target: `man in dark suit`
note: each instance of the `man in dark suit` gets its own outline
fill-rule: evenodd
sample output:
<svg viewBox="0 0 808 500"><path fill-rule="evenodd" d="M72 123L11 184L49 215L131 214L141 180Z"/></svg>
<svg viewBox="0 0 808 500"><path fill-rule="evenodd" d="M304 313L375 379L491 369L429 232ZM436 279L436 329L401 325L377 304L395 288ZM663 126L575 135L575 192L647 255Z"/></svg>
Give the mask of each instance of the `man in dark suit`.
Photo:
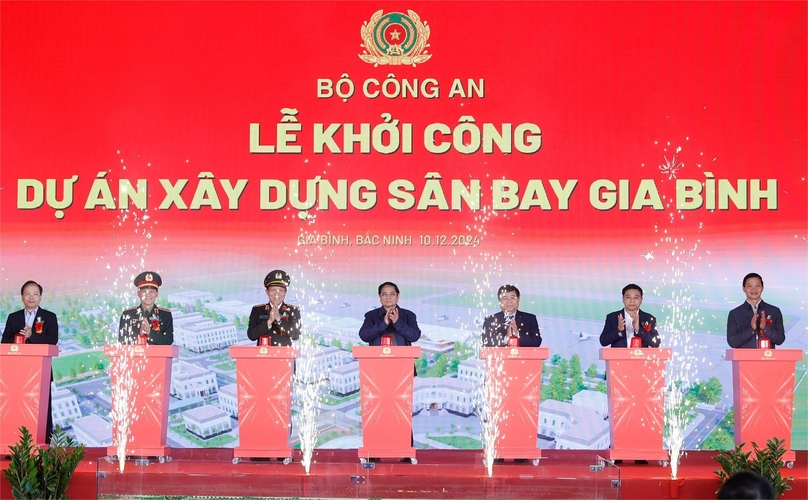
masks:
<svg viewBox="0 0 808 500"><path fill-rule="evenodd" d="M486 347L503 347L507 346L509 338L515 337L519 339L519 345L523 347L540 347L542 342L536 315L518 310L520 299L520 291L513 285L506 284L499 288L497 294L501 311L492 315L487 316L484 321L482 339L482 345Z"/></svg>
<svg viewBox="0 0 808 500"><path fill-rule="evenodd" d="M735 348L758 348L758 338L765 336L771 340L771 348L784 343L785 335L783 317L779 308L773 305L764 302L761 297L764 287L762 277L756 273L750 273L745 276L742 285L747 299L744 303L729 312L727 324L727 340L730 347Z"/></svg>
<svg viewBox="0 0 808 500"><path fill-rule="evenodd" d="M411 311L401 308L397 305L400 295L399 289L395 283L386 282L379 285L378 290L381 306L366 313L359 334L361 340L372 346L381 346L383 338L388 337L392 346L409 346L420 338L421 331L417 323L416 315ZM370 458L370 462L378 462L379 458ZM411 435L411 446L415 439ZM418 374L414 367L414 376ZM401 459L401 461L409 461L409 459Z"/></svg>
<svg viewBox="0 0 808 500"><path fill-rule="evenodd" d="M24 309L12 313L8 316L2 338L2 343L13 343L16 334L24 335L26 344L47 344L56 345L58 341L58 322L55 314L39 307L43 291L43 287L34 281L27 281L21 288L21 298L24 305ZM46 443L50 444L53 427L52 418L51 395L49 390L46 431L45 438ZM51 374L51 383L53 378Z"/></svg>
<svg viewBox="0 0 808 500"><path fill-rule="evenodd" d="M385 282L379 286L378 290L381 303L381 307L370 311L365 314L363 324L358 334L362 340L372 346L381 346L383 336L389 336L392 346L408 346L417 341L421 335L421 331L417 323L416 315L411 311L401 308L397 305L400 294L397 285L391 282Z"/></svg>
<svg viewBox="0 0 808 500"><path fill-rule="evenodd" d="M639 309L643 298L643 291L641 287L633 283L625 286L622 290L622 298L625 309L609 313L606 318L603 330L600 337L601 346L624 347L629 347L629 338L638 337L642 340L642 348L652 347L657 349L660 345L660 338L656 328L656 321L655 317ZM638 464L648 464L648 460L634 460ZM615 460L614 464L622 463L622 460Z"/></svg>
<svg viewBox="0 0 808 500"><path fill-rule="evenodd" d="M602 346L621 347L628 347L629 343L627 339L634 337L641 337L643 348L652 347L657 349L660 345L660 338L656 328L656 320L654 316L640 309L643 297L643 290L637 285L633 283L625 286L622 290L624 309L609 313L606 318L603 330L600 336L600 342Z"/></svg>
<svg viewBox="0 0 808 500"><path fill-rule="evenodd" d="M139 306L127 309L122 314L119 325L119 342L125 344L135 344L139 335L143 335L148 337L147 343L151 345L173 345L173 318L169 310L156 307L155 302L159 295L159 287L162 283L160 275L151 271L144 271L135 278L134 283L138 290L137 294L141 302Z"/></svg>
<svg viewBox="0 0 808 500"><path fill-rule="evenodd" d="M259 304L252 307L247 332L249 338L256 341L260 346L260 338L265 335L270 337L270 346L292 346L292 340L297 340L301 332L301 317L299 308L285 303L285 297L291 280L288 274L282 270L275 270L267 274L264 280L265 289L269 302L265 304Z"/></svg>

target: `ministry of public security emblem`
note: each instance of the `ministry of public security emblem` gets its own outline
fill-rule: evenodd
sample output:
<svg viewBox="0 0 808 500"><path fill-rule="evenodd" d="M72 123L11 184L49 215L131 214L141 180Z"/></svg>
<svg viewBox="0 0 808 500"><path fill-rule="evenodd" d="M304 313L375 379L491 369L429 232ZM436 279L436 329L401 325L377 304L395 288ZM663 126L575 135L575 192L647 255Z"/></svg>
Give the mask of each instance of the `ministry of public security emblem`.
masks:
<svg viewBox="0 0 808 500"><path fill-rule="evenodd" d="M430 33L430 27L420 21L419 17L413 10L408 10L406 15L398 12L383 14L383 10L379 10L361 27L361 34L365 51L359 56L362 60L375 66L382 65L410 65L415 66L430 59L432 54L426 54L427 43Z"/></svg>

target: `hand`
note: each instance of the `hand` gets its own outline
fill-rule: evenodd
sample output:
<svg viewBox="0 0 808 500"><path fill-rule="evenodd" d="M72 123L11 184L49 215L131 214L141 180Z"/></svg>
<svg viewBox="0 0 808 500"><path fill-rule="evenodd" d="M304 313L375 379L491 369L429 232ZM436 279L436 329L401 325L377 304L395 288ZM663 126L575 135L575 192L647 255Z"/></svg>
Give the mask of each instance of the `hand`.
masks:
<svg viewBox="0 0 808 500"><path fill-rule="evenodd" d="M632 316L633 328L634 332L637 333L640 331L640 326L639 317L638 313L635 312Z"/></svg>
<svg viewBox="0 0 808 500"><path fill-rule="evenodd" d="M758 315L754 313L751 319L751 328L755 331L757 331L758 325ZM764 319L764 323L765 325L765 321Z"/></svg>
<svg viewBox="0 0 808 500"><path fill-rule="evenodd" d="M143 318L140 325L140 329L139 333L142 335L149 335L151 328L149 321L145 318Z"/></svg>
<svg viewBox="0 0 808 500"><path fill-rule="evenodd" d="M518 327L515 320L512 320L509 325L507 331L507 335L517 337L519 337L519 332Z"/></svg>
<svg viewBox="0 0 808 500"><path fill-rule="evenodd" d="M276 322L280 322L281 318L279 311L275 306L271 306L270 312L268 320L268 324L271 326L272 323Z"/></svg>
<svg viewBox="0 0 808 500"><path fill-rule="evenodd" d="M397 322L399 318L399 312L397 308L393 306L390 310L389 309L385 318L385 322L389 325L389 324L394 323L393 324Z"/></svg>
<svg viewBox="0 0 808 500"><path fill-rule="evenodd" d="M21 329L19 333L25 336L26 338L30 338L32 333L32 329L30 326L26 326L22 329Z"/></svg>
<svg viewBox="0 0 808 500"><path fill-rule="evenodd" d="M625 331L625 320L622 314L618 314L618 331L620 332Z"/></svg>
<svg viewBox="0 0 808 500"><path fill-rule="evenodd" d="M759 328L760 330L764 330L766 325L766 318L765 313L762 309L759 314Z"/></svg>

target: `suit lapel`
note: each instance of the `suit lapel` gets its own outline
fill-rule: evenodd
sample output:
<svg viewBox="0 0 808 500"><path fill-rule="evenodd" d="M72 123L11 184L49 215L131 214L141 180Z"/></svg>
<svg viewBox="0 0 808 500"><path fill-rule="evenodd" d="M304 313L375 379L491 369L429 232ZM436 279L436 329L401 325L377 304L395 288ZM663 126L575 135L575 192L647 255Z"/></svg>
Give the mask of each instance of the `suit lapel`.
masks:
<svg viewBox="0 0 808 500"><path fill-rule="evenodd" d="M19 312L19 322L18 324L19 326L18 330L23 329L26 325L25 309L24 309L20 311Z"/></svg>
<svg viewBox="0 0 808 500"><path fill-rule="evenodd" d="M505 311L501 311L495 314L496 319L497 331L499 333L505 334L503 333L506 331L505 322Z"/></svg>

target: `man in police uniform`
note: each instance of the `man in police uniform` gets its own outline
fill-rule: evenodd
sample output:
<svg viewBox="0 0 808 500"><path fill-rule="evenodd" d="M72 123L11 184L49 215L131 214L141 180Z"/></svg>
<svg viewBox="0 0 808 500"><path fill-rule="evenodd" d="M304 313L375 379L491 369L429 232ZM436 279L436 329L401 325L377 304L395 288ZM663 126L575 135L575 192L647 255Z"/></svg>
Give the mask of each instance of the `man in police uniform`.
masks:
<svg viewBox="0 0 808 500"><path fill-rule="evenodd" d="M141 302L139 306L127 309L122 314L119 327L119 342L126 344L135 344L139 335L148 335L148 344L157 345L173 345L173 319L170 310L159 308L154 304L159 295L159 287L162 283L160 275L155 272L144 271L135 278L134 283L138 290L138 296Z"/></svg>
<svg viewBox="0 0 808 500"><path fill-rule="evenodd" d="M269 302L265 304L260 304L253 306L250 316L247 333L249 338L255 341L260 345L260 337L267 335L270 339L270 346L292 346L292 340L296 340L300 337L301 320L299 308L285 303L284 301L288 287L290 283L290 278L284 270L273 270L264 278L264 284Z"/></svg>

